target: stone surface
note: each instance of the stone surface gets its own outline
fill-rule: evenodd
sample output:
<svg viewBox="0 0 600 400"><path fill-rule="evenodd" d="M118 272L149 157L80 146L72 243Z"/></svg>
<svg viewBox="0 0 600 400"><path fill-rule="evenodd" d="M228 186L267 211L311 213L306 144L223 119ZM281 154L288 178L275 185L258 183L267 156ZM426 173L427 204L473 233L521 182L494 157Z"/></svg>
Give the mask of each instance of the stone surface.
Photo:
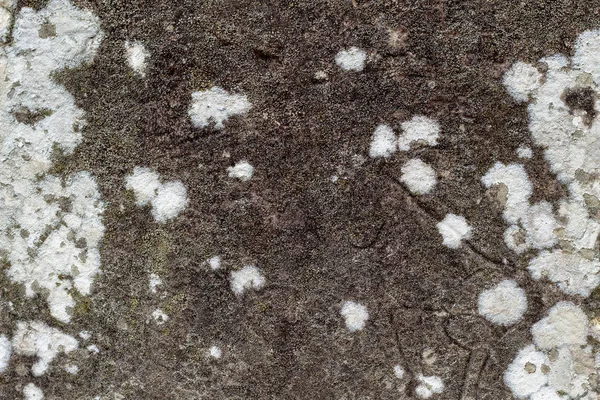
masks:
<svg viewBox="0 0 600 400"><path fill-rule="evenodd" d="M0 1L0 36L4 35L0 61L0 128L2 167L0 175L0 399L57 399L431 399L486 400L555 398L557 391L569 399L596 400L600 319L598 233L600 168L595 165L600 65L600 9L590 0L522 1L397 1L335 0L319 1L183 0L175 2L82 0L33 0ZM504 311L499 294L480 316L479 296L507 279L526 294L526 310L495 324L488 309ZM453 226L437 227L450 214L467 222L455 247L443 244ZM417 186L418 172L402 179L403 167L416 158L427 165L430 184ZM378 127L383 141L372 147ZM40 215L35 221L21 215Z"/></svg>

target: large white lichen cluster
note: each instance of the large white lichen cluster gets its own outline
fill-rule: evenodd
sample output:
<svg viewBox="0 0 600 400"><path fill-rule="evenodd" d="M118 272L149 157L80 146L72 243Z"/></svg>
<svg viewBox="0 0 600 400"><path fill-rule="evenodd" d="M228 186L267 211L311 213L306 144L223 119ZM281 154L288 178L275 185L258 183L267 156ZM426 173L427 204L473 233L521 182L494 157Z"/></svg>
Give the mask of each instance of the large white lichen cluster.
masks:
<svg viewBox="0 0 600 400"><path fill-rule="evenodd" d="M600 282L600 260L596 245L600 228L600 157L600 123L598 119L600 87L600 31L587 31L580 35L576 43L574 56L570 59L560 54L541 59L539 64L543 69L521 62L515 63L505 76L504 85L517 102L528 102L529 128L534 144L540 147L552 171L568 191L568 197L554 204L544 201L531 203L532 185L523 164L495 164L481 180L486 187L494 186L505 195L504 218L508 225L504 237L507 246L518 254L530 251L528 270L533 278L551 281L567 294L576 297L588 297ZM596 326L578 305L568 302L562 302L555 305L546 316L531 328L534 343L521 350L506 371L505 382L517 398L544 399L598 399L597 364L592 346L588 341L588 335L597 336ZM578 96L584 100L568 104L571 96ZM575 106L586 103L590 106L579 109Z"/></svg>
<svg viewBox="0 0 600 400"><path fill-rule="evenodd" d="M102 38L99 21L92 13L74 7L68 0L52 0L39 12L25 6L15 18L11 45L0 48L0 155L2 162L0 173L0 249L6 265L4 272L10 280L23 285L27 297L42 296L47 302L52 316L63 323L70 322L75 304L73 294L90 295L94 279L100 271L99 244L104 232L101 216L104 208L94 178L85 170L63 178L49 174L53 152L58 150L67 155L71 153L82 139L81 131L85 123L83 110L77 107L71 94L50 77L54 72L88 63L93 59ZM5 335L0 336L0 373L8 367L11 353L39 357L32 369L33 375L40 376L58 354L71 352L78 347L78 341L69 335L38 321L22 321L14 328L12 341ZM25 387L24 393L27 398L42 398L41 390L31 384ZM12 11L13 3L2 1L2 11Z"/></svg>

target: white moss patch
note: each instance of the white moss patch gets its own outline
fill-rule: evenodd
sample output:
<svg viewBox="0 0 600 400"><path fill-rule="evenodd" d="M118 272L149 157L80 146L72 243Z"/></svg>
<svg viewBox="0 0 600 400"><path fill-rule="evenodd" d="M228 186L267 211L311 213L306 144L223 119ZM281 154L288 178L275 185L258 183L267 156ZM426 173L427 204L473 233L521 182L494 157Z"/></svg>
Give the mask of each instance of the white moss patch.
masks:
<svg viewBox="0 0 600 400"><path fill-rule="evenodd" d="M351 332L360 331L364 328L369 317L369 314L366 307L362 304L351 301L345 301L341 309L340 313L344 319L347 329Z"/></svg>
<svg viewBox="0 0 600 400"><path fill-rule="evenodd" d="M346 71L354 71L359 72L363 70L364 68L367 56L363 50L356 47L352 47L347 50L343 50L337 53L335 60L336 64L341 68Z"/></svg>
<svg viewBox="0 0 600 400"><path fill-rule="evenodd" d="M411 159L404 164L401 168L401 172L402 174L400 179L413 194L421 195L431 193L435 187L437 179L435 170L428 164L419 159Z"/></svg>
<svg viewBox="0 0 600 400"><path fill-rule="evenodd" d="M469 225L464 217L449 213L445 217L442 221L437 224L436 226L443 239L443 244L452 249L456 249L460 247L463 240L467 240L471 238L472 234L472 229Z"/></svg>
<svg viewBox="0 0 600 400"><path fill-rule="evenodd" d="M428 376L418 375L417 380L419 383L415 389L415 393L417 397L424 399L428 399L435 395L443 392L445 386L441 378L437 376Z"/></svg>
<svg viewBox="0 0 600 400"><path fill-rule="evenodd" d="M511 280L504 280L492 288L484 291L480 295L478 299L478 313L494 324L508 326L516 323L521 319L527 308L527 298L524 290L519 287L515 281Z"/></svg>
<svg viewBox="0 0 600 400"><path fill-rule="evenodd" d="M0 149L3 167L0 173L0 247L11 266L6 272L10 280L25 285L27 298L45 292L52 316L65 323L70 321L72 308L76 305L71 293L76 292L85 296L90 294L92 283L100 268L98 245L104 231L101 216L103 208L95 181L88 172L80 172L64 180L46 173L52 167L51 155L55 147L70 155L81 140L81 129L85 124L83 111L76 107L73 98L64 88L53 81L51 75L56 71L81 65L92 61L102 38L99 21L91 13L74 7L67 0L53 0L41 11L24 7L15 19L12 44L4 49L0 62L0 126L4 126ZM52 25L56 34L48 37L39 34L44 24ZM28 124L18 115L39 115Z"/></svg>
<svg viewBox="0 0 600 400"><path fill-rule="evenodd" d="M88 331L80 331L78 335L79 335L79 337L85 341L89 340L91 337L92 336L90 332Z"/></svg>
<svg viewBox="0 0 600 400"><path fill-rule="evenodd" d="M256 266L251 265L245 266L240 270L231 272L231 290L237 295L242 295L246 291L250 289L259 290L265 285L266 281L265 277L261 273L259 269Z"/></svg>
<svg viewBox="0 0 600 400"><path fill-rule="evenodd" d="M169 181L162 183L160 178L157 173L148 168L140 167L135 167L133 173L125 178L126 185L126 189L133 190L136 201L136 205L141 206L151 204L152 208L151 212L156 222L160 223L164 223L177 217L186 207L188 203L187 190L181 181Z"/></svg>
<svg viewBox="0 0 600 400"><path fill-rule="evenodd" d="M68 354L78 348L78 342L75 338L47 325L42 322L36 321L30 322L18 322L12 341L13 350L16 354L28 356L35 356L39 359L32 366L31 371L34 376L41 376L47 371L52 361L61 353Z"/></svg>
<svg viewBox="0 0 600 400"><path fill-rule="evenodd" d="M529 64L518 61L505 73L503 82L508 92L516 101L521 102L527 101L529 97L540 85L542 76L538 70Z"/></svg>
<svg viewBox="0 0 600 400"><path fill-rule="evenodd" d="M134 72L138 74L142 77L145 77L146 73L147 63L146 59L149 57L149 53L145 47L142 43L137 41L131 42L127 41L125 44L125 53L127 62L129 66Z"/></svg>
<svg viewBox="0 0 600 400"><path fill-rule="evenodd" d="M202 128L207 127L213 121L215 129L223 129L223 123L230 117L247 113L251 109L251 104L245 95L235 94L231 94L219 87L214 87L205 91L192 92L192 101L188 113L194 126L198 128Z"/></svg>
<svg viewBox="0 0 600 400"><path fill-rule="evenodd" d="M397 140L395 135L392 129L387 125L382 124L377 126L372 136L369 152L369 156L372 158L376 158L381 157L387 158L394 154L396 150L397 146Z"/></svg>
<svg viewBox="0 0 600 400"><path fill-rule="evenodd" d="M409 120L402 123L401 126L403 132L398 139L398 149L401 151L409 151L413 143L422 143L428 146L436 146L439 136L440 128L438 122L428 117L418 115L413 117Z"/></svg>
<svg viewBox="0 0 600 400"><path fill-rule="evenodd" d="M232 167L227 168L228 177L238 179L242 181L247 181L251 179L254 173L254 169L252 165L244 160L238 162Z"/></svg>
<svg viewBox="0 0 600 400"><path fill-rule="evenodd" d="M28 384L24 386L23 390L24 400L42 400L44 399L44 395L42 390L34 384L32 383L28 383Z"/></svg>
<svg viewBox="0 0 600 400"><path fill-rule="evenodd" d="M1 335L0 338L0 373L3 373L8 368L10 357L12 352L10 339L5 335Z"/></svg>

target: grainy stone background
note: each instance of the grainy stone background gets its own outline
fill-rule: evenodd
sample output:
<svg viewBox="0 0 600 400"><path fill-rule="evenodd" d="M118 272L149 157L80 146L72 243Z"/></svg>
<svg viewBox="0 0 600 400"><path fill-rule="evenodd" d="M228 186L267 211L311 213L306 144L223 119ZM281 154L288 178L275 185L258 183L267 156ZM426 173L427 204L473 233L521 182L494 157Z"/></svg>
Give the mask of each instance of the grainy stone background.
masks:
<svg viewBox="0 0 600 400"><path fill-rule="evenodd" d="M79 360L80 372L73 377L56 367L36 381L49 399L171 399L412 399L416 380L394 378L393 365L402 364L409 374L441 375L447 387L438 399L512 399L501 376L519 348L530 341L529 327L564 295L551 284L532 280L524 269L526 262L504 246L502 207L479 180L495 161L515 162L517 146L532 145L527 128L526 106L515 103L502 86L502 74L518 59L534 64L539 58L559 52L570 55L575 38L582 31L600 26L600 8L590 0L522 1L357 1L343 0L98 1L77 0L74 4L91 10L100 18L105 37L92 65L58 73L54 79L70 91L88 118L82 141L72 156L56 155L52 174L92 171L107 205L103 220L107 229L101 248L103 273L95 281L93 295L78 300L69 331L92 330L102 353ZM441 128L439 145L410 151L438 170L440 180L433 194L415 197L398 182L400 168L410 155L398 154L387 160L367 158L371 133L380 122L394 126L418 113L439 120ZM132 193L124 190L124 178L137 164L154 168L166 179L179 179L187 186L190 204L179 217L164 225L154 223L148 208L135 207ZM254 107L246 116L228 119L225 130L193 128L187 113L191 92L216 86L246 94ZM477 315L477 296L486 286L503 278L514 279L527 290L529 306L524 319L513 328L496 327ZM534 147L534 158L526 167L534 184L533 201L559 199L567 193L550 172L541 152ZM459 250L446 249L434 225L449 211L465 216L474 229L474 238ZM30 315L56 325L42 300L23 300L19 287L2 278L16 309L3 315L5 327ZM256 262L268 280L264 289L239 298L229 288L229 269ZM13 368L0 378L2 399L21 399L21 384L28 382L25 357L12 356ZM346 298L365 304L371 313L365 330L349 333L338 311ZM141 40L150 53L145 79L133 74L124 59L123 41ZM346 73L334 64L335 53L354 45L369 53L364 72ZM254 178L246 183L227 179L226 168L242 158L255 166ZM160 273L164 283L158 296L148 293L149 272ZM220 253L227 268L214 274L202 262ZM148 315L158 306L170 316L168 323L157 327ZM208 360L205 350L217 342L224 352L220 360ZM591 314L600 308L599 298L593 294L584 304ZM43 7L44 1L20 1L18 6ZM324 70L328 77L316 80L315 72Z"/></svg>

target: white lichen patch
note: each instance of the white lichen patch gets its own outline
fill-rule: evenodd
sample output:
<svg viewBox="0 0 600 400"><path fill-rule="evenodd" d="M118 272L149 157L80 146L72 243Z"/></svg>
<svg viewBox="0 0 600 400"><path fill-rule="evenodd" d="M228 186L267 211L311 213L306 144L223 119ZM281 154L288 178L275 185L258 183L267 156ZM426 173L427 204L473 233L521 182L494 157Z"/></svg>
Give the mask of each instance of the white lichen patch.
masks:
<svg viewBox="0 0 600 400"><path fill-rule="evenodd" d="M549 363L548 357L545 353L536 350L534 345L530 345L519 351L519 352L508 368L504 375L504 382L510 389L513 394L519 398L525 398L535 393L548 383L548 374L544 372Z"/></svg>
<svg viewBox="0 0 600 400"><path fill-rule="evenodd" d="M163 283L161 279L157 274L153 273L152 272L149 276L149 288L150 292L154 294L157 293L157 287L161 285Z"/></svg>
<svg viewBox="0 0 600 400"><path fill-rule="evenodd" d="M504 376L505 381L515 397L534 399L559 399L563 400L586 399L598 399L598 393L592 389L595 385L597 369L596 357L592 346L586 345L590 323L581 309L572 303L568 302L560 302L553 307L543 319L534 324L531 331L535 343L521 350L509 366Z"/></svg>
<svg viewBox="0 0 600 400"><path fill-rule="evenodd" d="M418 384L415 389L415 393L417 397L424 399L428 399L435 395L443 392L445 386L441 378L437 376L428 376L418 375L417 378Z"/></svg>
<svg viewBox="0 0 600 400"><path fill-rule="evenodd" d="M215 129L223 129L223 123L230 117L247 113L251 109L251 104L245 95L235 94L231 94L219 87L212 87L210 90L192 92L192 101L188 113L194 126L198 128L204 128L214 121Z"/></svg>
<svg viewBox="0 0 600 400"><path fill-rule="evenodd" d="M79 371L79 367L76 365L71 364L67 364L64 368L66 372L67 372L72 375L77 375Z"/></svg>
<svg viewBox="0 0 600 400"><path fill-rule="evenodd" d="M541 85L542 75L536 68L529 64L518 61L505 73L503 82L509 93L516 101L521 102L527 101L532 93Z"/></svg>
<svg viewBox="0 0 600 400"><path fill-rule="evenodd" d="M408 160L401 168L401 173L400 181L405 184L408 189L414 194L421 195L427 194L432 192L437 182L437 178L435 170L431 166L420 159L417 158Z"/></svg>
<svg viewBox="0 0 600 400"><path fill-rule="evenodd" d="M237 295L242 295L246 291L250 289L259 290L266 284L266 280L257 267L253 265L248 265L237 271L231 271L231 290Z"/></svg>
<svg viewBox="0 0 600 400"><path fill-rule="evenodd" d="M338 52L335 58L336 64L341 68L346 71L354 71L359 72L363 70L366 62L367 55L364 50L360 49L356 47L351 47L350 49L344 50Z"/></svg>
<svg viewBox="0 0 600 400"><path fill-rule="evenodd" d="M228 177L238 179L242 181L247 181L251 179L253 175L254 171L254 167L250 163L244 160L238 162L233 166L227 168Z"/></svg>
<svg viewBox="0 0 600 400"><path fill-rule="evenodd" d="M368 309L363 305L359 303L352 301L345 301L341 308L340 313L344 319L347 329L351 332L359 331L364 328L369 317Z"/></svg>
<svg viewBox="0 0 600 400"><path fill-rule="evenodd" d="M32 366L31 371L34 376L41 376L47 371L52 361L61 353L68 354L78 348L78 341L73 337L47 325L42 322L35 321L29 322L18 322L16 331L13 336L12 343L13 350L16 354L28 356L35 356L39 359Z"/></svg>
<svg viewBox="0 0 600 400"><path fill-rule="evenodd" d="M463 240L469 240L472 235L472 229L464 217L449 213L445 217L442 221L439 222L436 226L443 239L443 244L452 249L456 249L460 247Z"/></svg>
<svg viewBox="0 0 600 400"><path fill-rule="evenodd" d="M23 392L24 400L43 400L44 398L44 394L42 390L34 384L33 383L29 383L23 387Z"/></svg>
<svg viewBox="0 0 600 400"><path fill-rule="evenodd" d="M587 343L588 327L588 320L581 308L569 302L560 302L551 308L547 316L532 326L531 331L535 345L539 348L547 350L565 345L584 345Z"/></svg>
<svg viewBox="0 0 600 400"><path fill-rule="evenodd" d="M409 151L413 143L422 143L428 146L436 146L440 130L439 123L433 119L420 115L411 117L411 119L402 123L401 126L403 133L399 136L397 144L400 151Z"/></svg>
<svg viewBox="0 0 600 400"><path fill-rule="evenodd" d="M221 256L217 255L212 257L206 261L211 270L215 271L221 269L222 261L222 260Z"/></svg>
<svg viewBox="0 0 600 400"><path fill-rule="evenodd" d="M85 341L89 340L91 338L92 334L88 331L80 331L78 335L79 335L80 339L81 338Z"/></svg>
<svg viewBox="0 0 600 400"><path fill-rule="evenodd" d="M65 88L55 83L51 76L56 71L81 65L92 61L102 38L99 20L89 12L78 9L66 0L54 0L39 12L29 8L22 8L14 23L13 42L5 48L1 57L0 120L2 145L0 149L3 167L0 173L0 246L10 266L6 272L11 281L24 284L27 298L43 293L49 305L52 316L65 323L70 321L72 308L76 305L71 293L76 292L85 296L90 294L92 283L100 268L98 245L104 232L101 216L104 207L93 178L88 172L79 172L64 179L47 174L52 165L51 156L56 148L69 155L82 139L81 129L85 124L83 111L76 106L72 97ZM52 35L45 35L44 26L52 26Z"/></svg>
<svg viewBox="0 0 600 400"><path fill-rule="evenodd" d="M479 314L483 316L492 323L506 326L515 324L521 319L527 308L527 298L524 290L518 286L516 282L512 280L504 280L492 288L484 291L480 295L478 299L478 308Z"/></svg>
<svg viewBox="0 0 600 400"><path fill-rule="evenodd" d="M160 223L164 223L175 218L186 208L188 202L187 190L181 181L168 181L163 183L157 173L148 168L140 167L135 167L133 173L125 178L126 185L126 189L133 190L137 206L143 206L151 203L152 208L151 212L156 222Z"/></svg>
<svg viewBox="0 0 600 400"><path fill-rule="evenodd" d="M9 363L10 357L12 352L11 343L10 339L5 335L1 335L0 338L0 374L7 370Z"/></svg>
<svg viewBox="0 0 600 400"><path fill-rule="evenodd" d="M377 126L372 136L369 152L369 156L372 158L382 157L387 158L394 154L397 148L397 140L392 128L387 125L383 124Z"/></svg>
<svg viewBox="0 0 600 400"><path fill-rule="evenodd" d="M531 159L533 156L533 152L531 148L526 146L521 146L517 148L516 151L518 157L524 159Z"/></svg>
<svg viewBox="0 0 600 400"><path fill-rule="evenodd" d="M146 59L149 57L149 53L145 47L142 43L137 41L132 42L126 41L124 47L125 45L125 54L127 62L129 66L134 72L138 74L142 77L145 77L146 73L147 63Z"/></svg>
<svg viewBox="0 0 600 400"><path fill-rule="evenodd" d="M98 354L100 351L97 345L92 344L92 345L87 346L86 349L90 352L96 354Z"/></svg>
<svg viewBox="0 0 600 400"><path fill-rule="evenodd" d="M152 317L157 325L162 325L168 321L169 319L168 315L164 313L161 309L157 309L152 312Z"/></svg>
<svg viewBox="0 0 600 400"><path fill-rule="evenodd" d="M393 367L394 374L396 378L400 379L404 378L405 374L405 372L401 365L398 364Z"/></svg>
<svg viewBox="0 0 600 400"><path fill-rule="evenodd" d="M543 150L545 159L562 184L568 189L568 198L559 201L555 210L549 203L529 204L531 185L522 166L496 164L484 178L484 183L487 187L500 182L508 186L508 196L504 217L510 225L505 234L507 245L518 253L531 248L539 250L546 249L530 260L529 270L535 279L546 278L555 283L566 293L588 296L600 282L597 276L600 267L598 255L594 248L600 229L600 225L591 212L600 199L600 160L597 156L600 151L600 126L597 101L599 95L600 71L597 52L600 48L600 31L586 31L579 36L575 45L575 54L571 61L561 54L541 59L539 65L545 65L540 71L535 66L518 62L505 74L504 83L510 94L518 101L528 101L529 128L534 144ZM573 94L582 98L588 97L594 110L577 108L579 103L569 104Z"/></svg>
<svg viewBox="0 0 600 400"><path fill-rule="evenodd" d="M222 356L222 350L217 346L214 345L209 348L208 353L209 356L214 359L220 359Z"/></svg>

